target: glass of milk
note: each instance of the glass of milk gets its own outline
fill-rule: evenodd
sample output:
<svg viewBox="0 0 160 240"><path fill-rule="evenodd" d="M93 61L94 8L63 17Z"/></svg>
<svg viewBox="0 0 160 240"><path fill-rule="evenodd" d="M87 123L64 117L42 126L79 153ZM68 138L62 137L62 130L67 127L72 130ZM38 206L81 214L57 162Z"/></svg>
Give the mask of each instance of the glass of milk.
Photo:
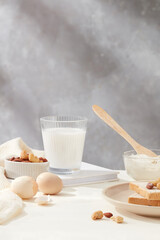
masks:
<svg viewBox="0 0 160 240"><path fill-rule="evenodd" d="M51 171L52 171L58 174L70 174L80 169L83 153L87 124L87 119L83 117L67 116L49 116L40 118L42 133L45 156L49 162Z"/></svg>

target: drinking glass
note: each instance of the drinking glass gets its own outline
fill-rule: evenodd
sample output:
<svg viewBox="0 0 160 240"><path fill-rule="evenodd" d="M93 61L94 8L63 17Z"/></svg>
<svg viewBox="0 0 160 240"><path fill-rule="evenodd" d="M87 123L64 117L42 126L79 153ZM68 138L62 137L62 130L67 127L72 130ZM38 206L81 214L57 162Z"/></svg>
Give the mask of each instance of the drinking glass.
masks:
<svg viewBox="0 0 160 240"><path fill-rule="evenodd" d="M55 173L60 174L70 174L80 169L83 153L87 124L87 120L85 117L67 116L48 116L40 118L42 134L45 156L48 160L50 165L50 170Z"/></svg>

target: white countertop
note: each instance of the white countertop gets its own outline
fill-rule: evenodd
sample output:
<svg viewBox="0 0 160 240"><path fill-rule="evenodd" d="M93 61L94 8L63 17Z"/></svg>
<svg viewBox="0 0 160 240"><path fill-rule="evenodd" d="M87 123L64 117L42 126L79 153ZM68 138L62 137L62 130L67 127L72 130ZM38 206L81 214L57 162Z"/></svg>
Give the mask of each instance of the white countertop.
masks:
<svg viewBox="0 0 160 240"><path fill-rule="evenodd" d="M121 210L117 210L102 197L102 190L108 186L117 184L117 180L113 182L109 182L64 188L62 192L58 195L53 197L53 205L45 206L39 206L35 204L33 200L25 201L25 206L23 212L13 220L3 225L0 225L0 239L9 240L81 240L79 239L88 240L121 240L143 239L148 240L152 239L154 240L160 238L159 228L160 224L160 219L156 218L149 218L137 215ZM97 210L101 210L105 212L111 212L116 215L120 215L124 217L125 222L122 224L118 224L108 219L104 219L99 221L93 221L91 218L92 213ZM119 182L128 181L129 178L124 171L120 171L119 178L120 178Z"/></svg>

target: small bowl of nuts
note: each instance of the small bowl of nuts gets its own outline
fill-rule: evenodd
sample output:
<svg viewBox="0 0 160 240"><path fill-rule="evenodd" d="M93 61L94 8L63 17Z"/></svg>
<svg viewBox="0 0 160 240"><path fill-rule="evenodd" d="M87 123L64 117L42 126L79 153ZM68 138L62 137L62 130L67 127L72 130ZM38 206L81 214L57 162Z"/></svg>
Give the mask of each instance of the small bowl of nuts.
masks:
<svg viewBox="0 0 160 240"><path fill-rule="evenodd" d="M13 179L20 176L30 176L36 179L39 174L43 172L47 172L49 167L49 164L46 158L40 157L35 156L33 153L27 153L25 150L21 152L20 156L14 156L8 159L5 159L5 166L6 176L9 178Z"/></svg>

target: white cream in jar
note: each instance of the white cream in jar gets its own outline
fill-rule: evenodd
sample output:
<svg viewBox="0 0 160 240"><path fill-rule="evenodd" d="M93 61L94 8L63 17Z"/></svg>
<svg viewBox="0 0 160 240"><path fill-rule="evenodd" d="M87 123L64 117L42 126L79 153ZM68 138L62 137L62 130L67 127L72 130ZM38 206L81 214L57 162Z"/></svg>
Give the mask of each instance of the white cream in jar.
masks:
<svg viewBox="0 0 160 240"><path fill-rule="evenodd" d="M142 154L130 154L126 152L124 155L124 160L125 168L127 172L130 176L136 180L154 180L158 178L160 178L160 155L159 155L156 157L150 157L146 155Z"/></svg>

